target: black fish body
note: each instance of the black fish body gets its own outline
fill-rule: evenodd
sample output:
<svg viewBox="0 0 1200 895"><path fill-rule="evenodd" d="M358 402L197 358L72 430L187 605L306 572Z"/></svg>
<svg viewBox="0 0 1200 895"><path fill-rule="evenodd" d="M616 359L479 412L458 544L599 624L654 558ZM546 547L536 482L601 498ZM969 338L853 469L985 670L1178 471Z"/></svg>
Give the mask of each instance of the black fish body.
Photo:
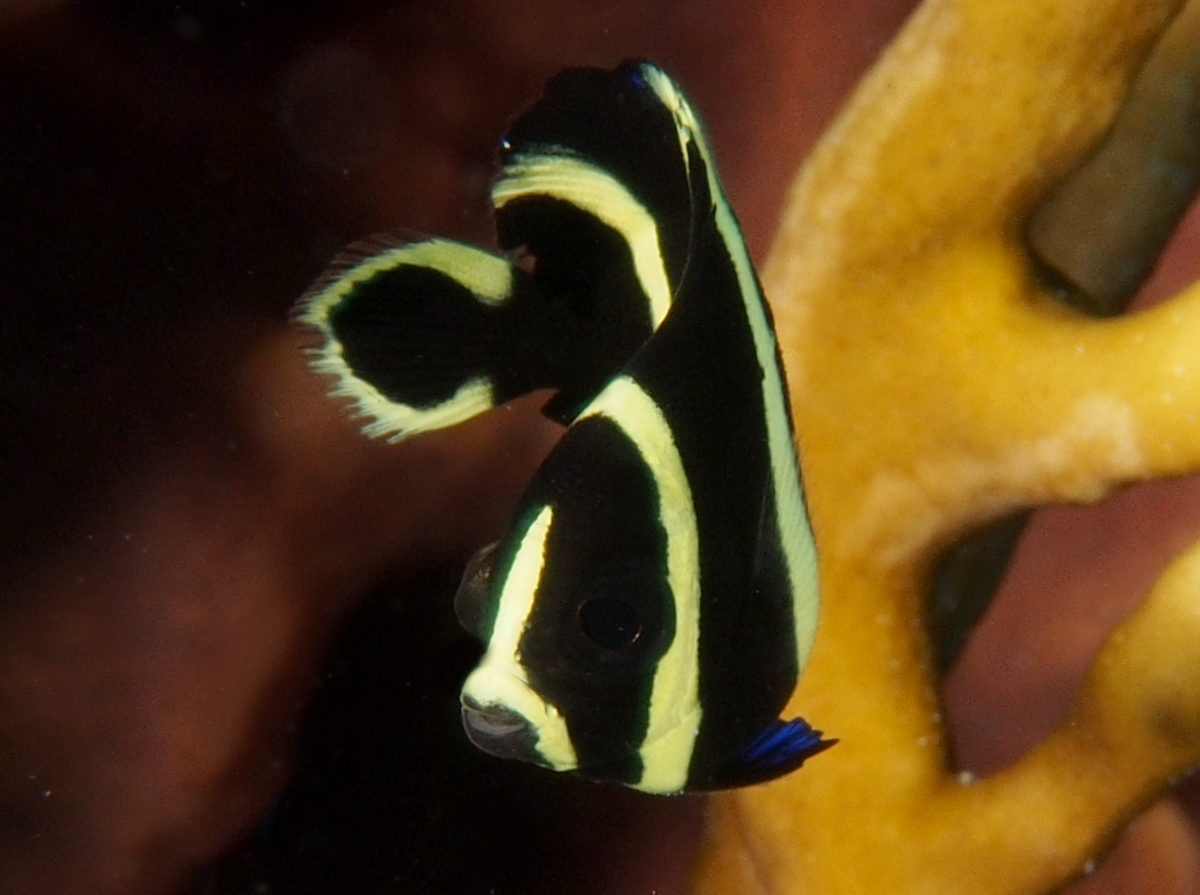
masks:
<svg viewBox="0 0 1200 895"><path fill-rule="evenodd" d="M502 146L503 172L493 191L502 257L440 239L406 246L376 243L343 259L303 299L298 318L326 336L312 366L336 377L334 392L354 399L370 434L399 438L450 425L539 387L556 389L545 412L569 428L532 481L505 536L471 563L455 601L460 617L487 645L487 653L462 688L464 724L471 739L486 751L660 793L743 785L779 777L830 744L801 720L779 720L815 637L818 598L815 549L805 509L784 379L767 306L696 116L670 79L649 63L626 63L614 71L569 69L551 81L544 97L514 123Z"/></svg>

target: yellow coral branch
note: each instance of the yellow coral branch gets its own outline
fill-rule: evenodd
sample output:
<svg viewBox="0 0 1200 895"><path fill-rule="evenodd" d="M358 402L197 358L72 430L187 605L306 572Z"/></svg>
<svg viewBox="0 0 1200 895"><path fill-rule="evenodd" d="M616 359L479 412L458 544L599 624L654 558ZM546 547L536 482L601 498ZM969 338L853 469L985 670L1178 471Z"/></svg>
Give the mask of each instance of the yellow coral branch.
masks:
<svg viewBox="0 0 1200 895"><path fill-rule="evenodd" d="M1034 204L1103 132L1155 38L1180 4L1168 1L930 0L920 8L809 160L796 182L764 280L775 310L802 446L808 494L822 559L824 611L814 655L792 706L842 742L788 779L714 800L711 833L696 880L698 893L1025 893L1052 890L1094 858L1130 814L1200 756L1200 548L1175 563L1147 603L1106 645L1069 720L1017 765L985 781L960 780L949 766L924 620L925 579L938 550L965 527L1019 506L1097 499L1122 482L1200 470L1200 286L1151 312L1105 321L1080 317L1056 302L1039 285L1021 233Z"/></svg>
<svg viewBox="0 0 1200 895"><path fill-rule="evenodd" d="M986 781L967 787L948 787L933 801L930 816L936 819L942 840L938 866L955 866L956 874L968 880L979 871L962 860L963 830L988 843L992 863L1003 862L1013 892L1038 891L1085 868L1080 857L1094 855L1115 832L1110 821L1149 801L1169 781L1196 763L1200 745L1200 545L1175 561L1156 585L1146 603L1109 638L1093 666L1071 714L1057 730L1019 763ZM972 891L959 883L953 891Z"/></svg>

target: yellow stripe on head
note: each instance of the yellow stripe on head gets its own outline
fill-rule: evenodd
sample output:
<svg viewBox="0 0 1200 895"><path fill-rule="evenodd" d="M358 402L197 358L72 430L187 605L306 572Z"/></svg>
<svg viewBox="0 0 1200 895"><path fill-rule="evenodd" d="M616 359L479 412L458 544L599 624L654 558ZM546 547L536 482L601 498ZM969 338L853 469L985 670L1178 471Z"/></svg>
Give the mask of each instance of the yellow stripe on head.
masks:
<svg viewBox="0 0 1200 895"><path fill-rule="evenodd" d="M561 771L577 768L577 759L564 719L556 707L548 703L531 688L519 655L519 645L530 618L545 566L545 548L553 520L553 509L548 504L539 510L523 534L499 596L498 610L485 656L463 685L462 693L481 706L500 706L517 713L526 720L537 734L536 750L553 769Z"/></svg>

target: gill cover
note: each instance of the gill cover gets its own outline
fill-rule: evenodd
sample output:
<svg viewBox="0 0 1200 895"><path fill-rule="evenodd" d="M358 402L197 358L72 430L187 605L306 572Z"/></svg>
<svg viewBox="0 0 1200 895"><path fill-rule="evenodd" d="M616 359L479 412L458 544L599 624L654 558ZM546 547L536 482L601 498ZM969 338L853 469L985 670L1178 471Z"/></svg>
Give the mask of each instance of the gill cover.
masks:
<svg viewBox="0 0 1200 895"><path fill-rule="evenodd" d="M779 719L812 646L818 607L816 556L803 497L786 388L770 317L735 217L723 193L701 125L675 84L654 65L630 61L612 71L570 68L550 81L542 98L513 123L501 146L501 175L492 190L501 255L442 240L405 245L379 240L351 248L300 302L297 317L324 336L311 361L366 418L365 432L394 439L449 426L535 388L556 390L544 411L568 428L524 494L508 532L471 561L455 599L456 614L488 647L461 691L467 735L484 751L660 793L745 785L775 778L832 744L801 720Z"/></svg>

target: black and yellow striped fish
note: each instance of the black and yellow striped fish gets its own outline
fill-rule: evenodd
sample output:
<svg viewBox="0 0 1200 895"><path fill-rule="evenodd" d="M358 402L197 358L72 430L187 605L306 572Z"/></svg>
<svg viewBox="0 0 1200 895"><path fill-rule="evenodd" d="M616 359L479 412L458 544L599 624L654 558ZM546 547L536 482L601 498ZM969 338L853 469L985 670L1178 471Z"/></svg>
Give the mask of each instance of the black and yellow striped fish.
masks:
<svg viewBox="0 0 1200 895"><path fill-rule="evenodd" d="M737 222L723 193L700 122L673 82L653 64L629 62L612 71L571 68L549 81L544 97L514 123L501 147L502 173L492 191L501 256L443 239L403 245L378 240L351 250L302 299L297 316L324 336L311 365L335 378L334 394L353 399L370 435L396 440L450 426L532 390L555 389L545 412L568 428L534 478L505 537L472 560L455 601L460 620L487 644L487 652L462 689L463 721L470 739L485 751L660 793L746 785L782 776L830 744L802 720L779 720L813 642L818 606L816 555L803 497L785 383L770 317Z"/></svg>

